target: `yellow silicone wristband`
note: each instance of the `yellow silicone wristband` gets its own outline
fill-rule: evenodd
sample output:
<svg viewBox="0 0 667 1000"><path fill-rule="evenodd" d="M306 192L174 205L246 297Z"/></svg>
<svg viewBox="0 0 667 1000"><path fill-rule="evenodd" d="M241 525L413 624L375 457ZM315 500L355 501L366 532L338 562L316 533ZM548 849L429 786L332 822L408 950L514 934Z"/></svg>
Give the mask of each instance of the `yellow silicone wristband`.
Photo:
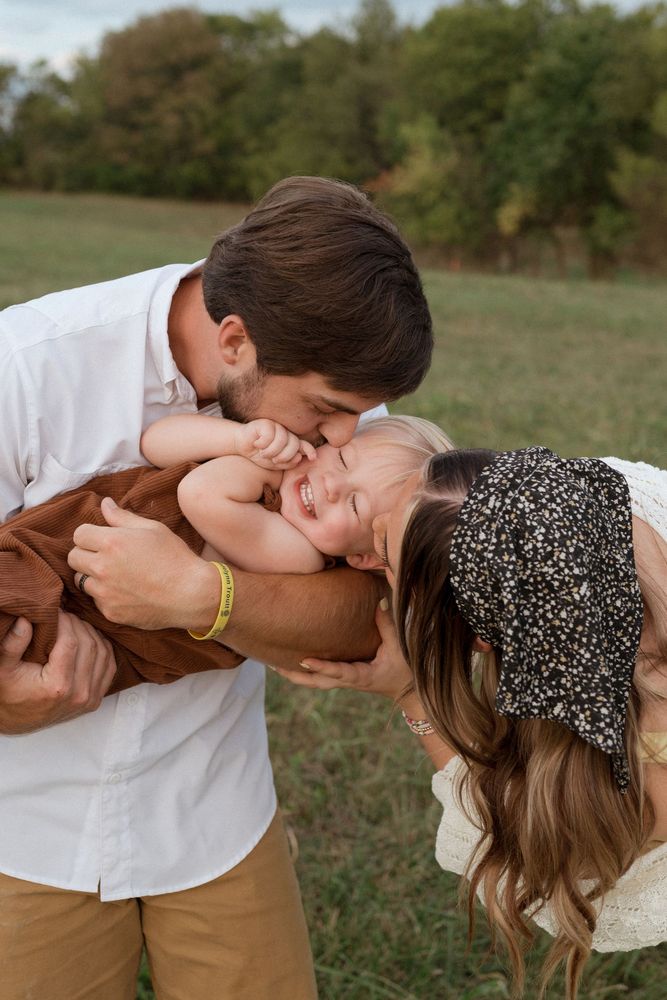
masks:
<svg viewBox="0 0 667 1000"><path fill-rule="evenodd" d="M225 628L231 614L234 595L234 583L232 574L230 569L226 564L218 562L211 563L217 568L221 579L221 592L219 608L216 619L212 627L206 634L200 634L188 629L189 636L197 640L207 640L216 638Z"/></svg>

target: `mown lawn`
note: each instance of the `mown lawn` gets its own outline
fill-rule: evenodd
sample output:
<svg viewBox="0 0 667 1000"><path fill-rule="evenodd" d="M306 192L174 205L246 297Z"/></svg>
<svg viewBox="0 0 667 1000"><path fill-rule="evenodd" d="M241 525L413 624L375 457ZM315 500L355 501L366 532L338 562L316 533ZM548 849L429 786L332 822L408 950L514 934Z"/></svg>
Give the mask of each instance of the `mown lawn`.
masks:
<svg viewBox="0 0 667 1000"><path fill-rule="evenodd" d="M273 675L268 678L268 714L276 779L282 804L299 842L298 868L311 930L322 1000L499 1000L510 996L505 964L491 954L482 919L470 950L466 950L466 925L456 906L457 879L439 872L431 853L439 812L429 793L431 770L404 726L384 704L343 691L323 695L294 689ZM541 442L565 454L616 455L667 465L667 333L667 286L573 283L428 272L425 281L435 320L438 346L432 370L420 391L398 408L440 421L459 444L512 447ZM240 208L100 197L0 194L0 306L49 291L204 255L214 234L240 217ZM625 954L595 956L589 963L580 1000L632 997L638 1000L665 1000L667 976L667 944L658 948ZM526 1000L536 999L537 970L549 940L540 934L531 967ZM144 1000L153 996L145 969L137 993ZM562 997L562 986L555 981L550 997Z"/></svg>

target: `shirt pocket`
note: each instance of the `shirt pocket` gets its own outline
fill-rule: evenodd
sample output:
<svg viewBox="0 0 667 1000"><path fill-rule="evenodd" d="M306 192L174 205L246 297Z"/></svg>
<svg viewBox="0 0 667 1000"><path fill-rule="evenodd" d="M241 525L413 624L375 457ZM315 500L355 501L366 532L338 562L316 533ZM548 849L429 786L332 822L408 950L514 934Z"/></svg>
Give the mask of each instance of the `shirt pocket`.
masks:
<svg viewBox="0 0 667 1000"><path fill-rule="evenodd" d="M97 475L98 471L84 472L75 472L65 467L51 454L46 454L41 463L37 476L27 486L24 493L24 509L32 508L60 494L79 487Z"/></svg>

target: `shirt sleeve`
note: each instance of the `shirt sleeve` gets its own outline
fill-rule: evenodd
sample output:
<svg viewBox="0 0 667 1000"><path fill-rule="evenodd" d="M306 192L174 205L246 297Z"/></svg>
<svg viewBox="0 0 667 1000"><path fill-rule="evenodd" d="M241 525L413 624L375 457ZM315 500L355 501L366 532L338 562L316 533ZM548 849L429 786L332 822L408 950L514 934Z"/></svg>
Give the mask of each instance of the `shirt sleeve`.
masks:
<svg viewBox="0 0 667 1000"><path fill-rule="evenodd" d="M3 430L0 434L0 522L3 522L22 508L25 489L28 481L28 469L30 450L30 427L28 397L20 369L8 338L0 327L0 426Z"/></svg>

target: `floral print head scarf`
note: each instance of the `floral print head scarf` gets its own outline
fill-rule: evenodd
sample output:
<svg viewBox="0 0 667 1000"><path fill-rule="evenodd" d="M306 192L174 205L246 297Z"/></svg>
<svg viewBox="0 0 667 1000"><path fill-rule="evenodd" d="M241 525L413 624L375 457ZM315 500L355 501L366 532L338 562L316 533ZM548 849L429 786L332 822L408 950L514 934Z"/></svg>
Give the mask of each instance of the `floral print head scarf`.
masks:
<svg viewBox="0 0 667 1000"><path fill-rule="evenodd" d="M626 791L630 780L624 738L627 705L643 620L643 606L634 564L630 495L623 476L598 459L562 459L542 446L501 454L487 466L474 483L459 513L451 547L451 582L459 612L481 638L501 650L501 668L496 700L497 712L517 719L542 718L560 723L612 757L616 780L621 791Z"/></svg>

